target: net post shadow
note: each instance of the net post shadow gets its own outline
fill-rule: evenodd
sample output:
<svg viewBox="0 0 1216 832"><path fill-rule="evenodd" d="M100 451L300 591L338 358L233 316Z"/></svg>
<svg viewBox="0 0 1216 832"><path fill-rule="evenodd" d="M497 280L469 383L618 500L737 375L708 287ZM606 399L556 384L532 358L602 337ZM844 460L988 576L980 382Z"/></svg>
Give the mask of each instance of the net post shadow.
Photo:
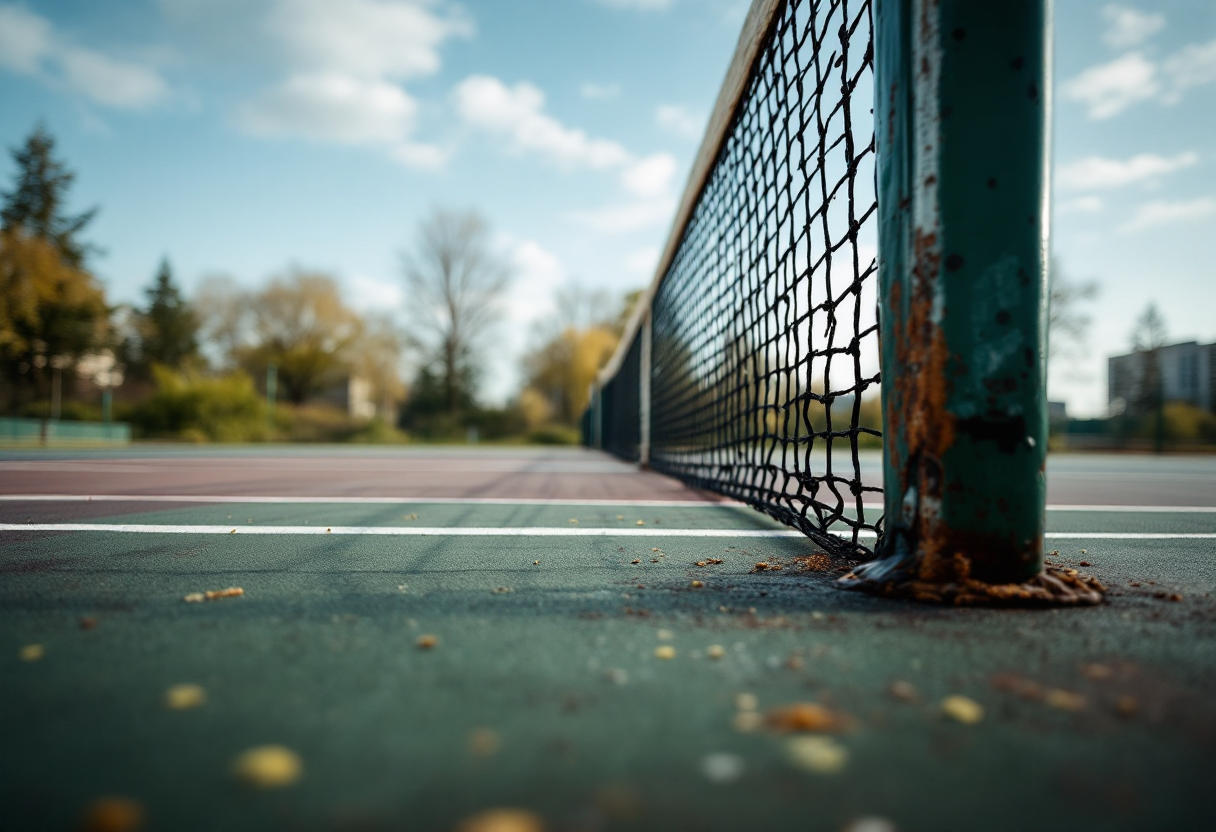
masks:
<svg viewBox="0 0 1216 832"><path fill-rule="evenodd" d="M1046 276L1049 226L1050 0L1004 0L982 4L960 0L875 0L875 110L879 219L879 283L883 401L885 530L874 559L839 580L841 588L932 602L960 604L1097 604L1102 600L1102 584L1076 572L1044 564L1047 426L1045 378Z"/></svg>

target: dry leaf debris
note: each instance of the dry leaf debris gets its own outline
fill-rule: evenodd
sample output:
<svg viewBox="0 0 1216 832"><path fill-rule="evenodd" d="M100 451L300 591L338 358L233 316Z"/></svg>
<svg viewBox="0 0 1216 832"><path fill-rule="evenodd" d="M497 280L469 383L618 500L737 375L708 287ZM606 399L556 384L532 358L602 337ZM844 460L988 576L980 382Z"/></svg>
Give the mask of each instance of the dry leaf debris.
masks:
<svg viewBox="0 0 1216 832"><path fill-rule="evenodd" d="M415 642L417 647L422 650L430 650L437 646L438 642L437 636L430 634L423 634L418 637Z"/></svg>
<svg viewBox="0 0 1216 832"><path fill-rule="evenodd" d="M544 823L540 816L528 810L512 808L494 808L465 819L456 827L456 832L544 832Z"/></svg>
<svg viewBox="0 0 1216 832"><path fill-rule="evenodd" d="M941 701L941 712L947 717L963 724L976 724L983 720L984 709L978 702L962 695L951 695Z"/></svg>
<svg viewBox="0 0 1216 832"><path fill-rule="evenodd" d="M183 597L183 601L190 603L200 603L204 601L210 601L242 596L245 594L244 589L239 587L230 587L224 589L190 593Z"/></svg>
<svg viewBox="0 0 1216 832"><path fill-rule="evenodd" d="M834 711L820 704L811 702L800 702L771 709L765 714L764 721L766 727L778 733L813 732L818 733L843 731L852 726L852 719L846 714Z"/></svg>
<svg viewBox="0 0 1216 832"><path fill-rule="evenodd" d="M263 789L275 788L287 786L298 780L302 772L302 763L300 757L293 751L281 745L266 745L247 750L238 756L233 763L233 773L239 780L252 787Z"/></svg>
<svg viewBox="0 0 1216 832"><path fill-rule="evenodd" d="M792 764L799 768L817 774L834 774L844 769L848 760L848 753L846 749L830 737L812 736L800 736L788 739L786 747L787 757Z"/></svg>
<svg viewBox="0 0 1216 832"><path fill-rule="evenodd" d="M670 645L662 645L655 648L654 653L655 658L662 660L670 660L676 657L676 651L674 647Z"/></svg>
<svg viewBox="0 0 1216 832"><path fill-rule="evenodd" d="M19 652L19 657L22 661L31 662L41 660L45 654L45 647L41 644L30 644L22 647Z"/></svg>
<svg viewBox="0 0 1216 832"><path fill-rule="evenodd" d="M145 812L142 804L135 800L123 797L105 797L93 801L87 809L82 827L85 832L135 832L144 826Z"/></svg>
<svg viewBox="0 0 1216 832"><path fill-rule="evenodd" d="M186 710L198 707L204 704L206 700L205 690L200 685L189 683L184 683L172 686L165 692L165 707L172 710Z"/></svg>

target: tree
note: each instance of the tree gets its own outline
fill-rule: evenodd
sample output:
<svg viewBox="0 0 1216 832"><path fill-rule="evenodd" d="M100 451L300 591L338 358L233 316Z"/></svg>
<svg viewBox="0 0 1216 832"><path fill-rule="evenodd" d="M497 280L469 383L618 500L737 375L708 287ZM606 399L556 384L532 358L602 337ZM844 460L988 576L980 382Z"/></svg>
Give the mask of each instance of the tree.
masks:
<svg viewBox="0 0 1216 832"><path fill-rule="evenodd" d="M95 247L78 239L78 235L96 214L96 207L75 216L64 213L67 192L76 177L54 154L54 140L41 125L34 129L22 147L10 151L18 169L13 190L2 193L4 204L0 212L0 220L4 229L22 228L26 234L49 242L69 266L82 270L86 257Z"/></svg>
<svg viewBox="0 0 1216 832"><path fill-rule="evenodd" d="M1132 348L1140 355L1140 376L1133 404L1137 411L1154 413L1154 449L1158 454L1163 450L1165 429L1164 396L1160 350L1167 342L1168 338L1165 320L1154 303L1150 303L1137 319L1131 335Z"/></svg>
<svg viewBox="0 0 1216 832"><path fill-rule="evenodd" d="M230 370L238 365L240 354L252 344L251 319L251 295L227 275L211 275L204 278L194 296L193 307L198 317L202 345L209 353L208 358L222 370Z"/></svg>
<svg viewBox="0 0 1216 832"><path fill-rule="evenodd" d="M348 351L361 332L359 317L344 304L336 281L329 275L295 269L286 275L272 280L265 288L250 299L252 346L236 349L240 361L254 376L260 376L272 362L277 366L278 378L288 400L299 405L347 367Z"/></svg>
<svg viewBox="0 0 1216 832"><path fill-rule="evenodd" d="M0 354L5 359L1 373L7 376L13 390L45 388L49 368L59 371L71 365L82 353L109 342L108 316L103 289L85 267L84 260L91 247L77 238L95 211L75 216L65 215L66 194L74 176L53 154L54 140L39 126L22 147L11 151L18 169L12 190L3 192L0 208Z"/></svg>
<svg viewBox="0 0 1216 832"><path fill-rule="evenodd" d="M176 369L198 356L199 318L182 295L174 280L169 262L163 259L152 285L145 290L148 302L147 308L140 313L138 326L140 343L139 349L142 366L149 367L155 362Z"/></svg>
<svg viewBox="0 0 1216 832"><path fill-rule="evenodd" d="M368 315L361 320L358 331L349 349L349 362L354 372L371 383L378 413L383 418L387 417L404 393L400 369L405 345L403 335L394 321L386 315Z"/></svg>
<svg viewBox="0 0 1216 832"><path fill-rule="evenodd" d="M1099 295L1100 287L1095 281L1075 282L1068 277L1062 269L1058 260L1054 258L1050 262L1049 285L1048 355L1055 358L1082 357L1086 354L1086 343L1092 318L1082 309L1082 305L1091 301Z"/></svg>
<svg viewBox="0 0 1216 832"><path fill-rule="evenodd" d="M499 303L511 277L510 268L490 247L488 226L476 212L455 213L437 209L420 224L414 252L403 255L403 268L408 294L408 309L418 343L424 352L422 364L427 377L421 371L415 389L438 379L447 416L455 418L472 404L477 373L477 350L479 338L493 322L499 310Z"/></svg>
<svg viewBox="0 0 1216 832"><path fill-rule="evenodd" d="M630 292L620 303L603 291L588 290L575 282L558 290L555 300L556 313L552 318L539 322L534 335L540 343L523 358L525 386L519 402L529 414L528 420L534 428L538 422L552 420L573 426L587 407L589 389L597 374L616 350L628 316L641 292Z"/></svg>

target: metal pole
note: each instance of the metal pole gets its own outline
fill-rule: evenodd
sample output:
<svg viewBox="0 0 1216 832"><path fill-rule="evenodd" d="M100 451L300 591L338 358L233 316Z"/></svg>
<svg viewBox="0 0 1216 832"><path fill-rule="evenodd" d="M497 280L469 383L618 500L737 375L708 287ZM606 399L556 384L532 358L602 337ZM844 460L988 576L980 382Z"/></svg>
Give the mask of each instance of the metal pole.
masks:
<svg viewBox="0 0 1216 832"><path fill-rule="evenodd" d="M651 436L651 375L652 353L652 311L647 309L641 323L640 367L639 376L639 465L643 468L649 468Z"/></svg>
<svg viewBox="0 0 1216 832"><path fill-rule="evenodd" d="M266 428L268 432L272 432L274 425L274 413L277 395L277 366L273 361L267 364L266 377L266 399L267 405Z"/></svg>
<svg viewBox="0 0 1216 832"><path fill-rule="evenodd" d="M102 388L102 399L101 403L102 411L102 417L105 428L105 433L108 439L110 431L110 427L112 420L112 395L111 388L107 386Z"/></svg>
<svg viewBox="0 0 1216 832"><path fill-rule="evenodd" d="M1101 587L1085 578L1044 574L1045 474L1047 419L1045 382L1050 88L1050 0L877 0L875 5L881 319L884 410L885 533L874 560L841 581L846 588L948 603L1096 603Z"/></svg>
<svg viewBox="0 0 1216 832"><path fill-rule="evenodd" d="M62 382L62 373L60 367L53 365L51 394L50 417L52 421L59 419L61 414Z"/></svg>

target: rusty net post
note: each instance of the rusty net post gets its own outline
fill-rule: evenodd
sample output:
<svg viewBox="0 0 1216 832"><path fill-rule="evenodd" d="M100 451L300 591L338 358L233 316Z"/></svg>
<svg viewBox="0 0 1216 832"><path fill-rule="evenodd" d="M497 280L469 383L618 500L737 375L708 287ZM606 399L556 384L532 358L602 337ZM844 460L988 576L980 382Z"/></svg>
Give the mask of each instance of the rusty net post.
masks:
<svg viewBox="0 0 1216 832"><path fill-rule="evenodd" d="M879 272L884 430L885 533L875 558L841 581L846 588L948 603L1096 603L1102 587L1086 577L1044 566L1046 422L1045 362L1050 88L1049 0L875 0L875 25L880 258Z"/></svg>

